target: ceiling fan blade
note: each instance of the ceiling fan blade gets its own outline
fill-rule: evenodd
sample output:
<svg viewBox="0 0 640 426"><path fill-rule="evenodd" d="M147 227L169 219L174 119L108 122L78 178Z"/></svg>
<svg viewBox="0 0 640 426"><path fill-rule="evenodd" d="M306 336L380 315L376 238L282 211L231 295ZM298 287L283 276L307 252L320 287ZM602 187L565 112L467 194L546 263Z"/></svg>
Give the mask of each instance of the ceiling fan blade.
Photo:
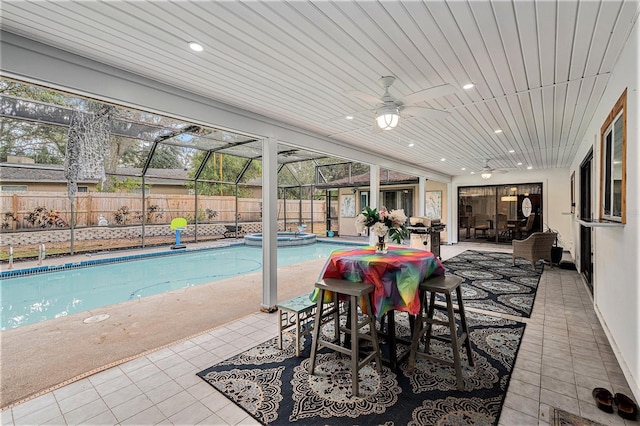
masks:
<svg viewBox="0 0 640 426"><path fill-rule="evenodd" d="M443 119L447 118L450 114L450 112L428 108L417 107L413 106L405 107L401 110L402 115L407 115L417 117L422 117L437 120Z"/></svg>
<svg viewBox="0 0 640 426"><path fill-rule="evenodd" d="M408 95L404 97L401 101L406 105L410 105L414 104L431 99L436 98L454 93L456 89L453 85L449 84L443 84L445 85L436 86L419 91Z"/></svg>
<svg viewBox="0 0 640 426"><path fill-rule="evenodd" d="M378 97L362 92L354 90L350 90L352 91L346 91L345 94L352 97L356 97L360 99L375 105L381 103L381 99Z"/></svg>

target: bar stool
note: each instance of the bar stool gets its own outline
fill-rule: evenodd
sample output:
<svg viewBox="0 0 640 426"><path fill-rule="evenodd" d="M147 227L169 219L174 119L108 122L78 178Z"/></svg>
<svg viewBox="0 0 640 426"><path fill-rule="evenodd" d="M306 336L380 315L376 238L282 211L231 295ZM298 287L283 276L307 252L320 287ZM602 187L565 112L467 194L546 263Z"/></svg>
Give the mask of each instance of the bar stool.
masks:
<svg viewBox="0 0 640 426"><path fill-rule="evenodd" d="M457 380L457 386L459 390L464 390L464 382L462 371L460 354L463 344L466 349L469 364L472 368L474 364L467 324L463 305L461 288L462 278L452 275L430 277L419 285L422 304L420 316L415 324L412 336L412 342L409 359L408 370L412 374L415 364L416 356L420 356L432 361L446 364L454 367ZM453 355L453 361L430 354L430 343L431 339L447 342L451 344ZM450 331L449 337L432 335L432 324L448 326ZM448 321L434 319L434 311L436 307L447 312ZM436 305L435 298L437 293L443 294L446 299L446 306ZM454 312L458 312L461 320L461 336L458 335ZM458 305L456 310L453 305L451 294L455 289ZM430 292L430 302L425 316L426 292ZM425 346L424 352L419 351L420 340L424 340Z"/></svg>
<svg viewBox="0 0 640 426"><path fill-rule="evenodd" d="M359 396L358 375L359 370L375 359L378 372L381 372L381 362L380 351L376 331L376 322L372 310L370 295L375 288L372 284L368 284L338 279L325 279L316 283L315 287L319 289L316 312L315 325L313 331L313 338L310 359L309 375L313 375L315 370L316 352L324 347L346 354L351 358L350 366L352 375L352 396ZM340 294L349 297L349 315L346 327L336 327L336 333L333 341L329 342L320 338L320 332L325 292L332 291L336 301ZM359 339L370 340L373 346L373 352L369 354L360 362L359 357ZM367 313L366 317L362 322L358 323L358 302L361 297L364 297ZM350 348L340 346L340 332L344 332L346 337L349 333L351 342ZM369 334L359 332L364 325L369 325ZM339 307L335 313L335 318L339 318Z"/></svg>

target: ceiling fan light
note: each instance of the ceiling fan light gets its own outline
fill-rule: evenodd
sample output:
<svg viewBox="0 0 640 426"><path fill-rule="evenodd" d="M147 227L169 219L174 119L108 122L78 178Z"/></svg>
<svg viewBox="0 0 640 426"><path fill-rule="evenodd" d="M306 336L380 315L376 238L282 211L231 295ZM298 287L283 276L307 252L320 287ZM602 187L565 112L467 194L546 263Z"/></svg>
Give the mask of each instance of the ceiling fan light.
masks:
<svg viewBox="0 0 640 426"><path fill-rule="evenodd" d="M482 179L490 179L492 177L492 173L487 171L488 172L483 172L481 175Z"/></svg>
<svg viewBox="0 0 640 426"><path fill-rule="evenodd" d="M398 108L394 106L381 107L383 108L378 109L376 116L376 122L379 128L383 130L390 130L396 127L399 121L399 117Z"/></svg>

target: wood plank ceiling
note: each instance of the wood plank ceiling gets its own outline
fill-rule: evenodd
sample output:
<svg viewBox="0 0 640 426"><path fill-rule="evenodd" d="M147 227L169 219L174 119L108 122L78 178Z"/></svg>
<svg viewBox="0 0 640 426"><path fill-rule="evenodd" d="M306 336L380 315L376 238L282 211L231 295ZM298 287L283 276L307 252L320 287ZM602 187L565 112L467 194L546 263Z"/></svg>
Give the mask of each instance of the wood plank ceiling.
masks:
<svg viewBox="0 0 640 426"><path fill-rule="evenodd" d="M2 3L1 29L257 113L405 162L454 176L480 170L488 158L492 167L545 169L568 166L575 155L623 45L640 11L639 1L529 1L339 1L145 2L133 1L93 2L79 1L37 2L8 0ZM346 92L356 90L379 98L384 93L377 80L386 74L397 77L389 92L397 99L429 87L450 83L457 92L416 104L452 113L444 120L405 116L394 131L372 132L375 106ZM196 53L187 48L189 40L203 44L204 52ZM476 86L468 91L460 88L471 81Z"/></svg>

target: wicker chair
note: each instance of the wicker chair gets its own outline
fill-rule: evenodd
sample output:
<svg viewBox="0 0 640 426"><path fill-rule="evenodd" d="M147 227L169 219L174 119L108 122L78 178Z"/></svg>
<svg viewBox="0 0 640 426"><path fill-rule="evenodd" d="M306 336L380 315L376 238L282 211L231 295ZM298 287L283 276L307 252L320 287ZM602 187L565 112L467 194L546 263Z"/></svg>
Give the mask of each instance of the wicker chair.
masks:
<svg viewBox="0 0 640 426"><path fill-rule="evenodd" d="M514 266L516 257L521 257L530 261L534 270L536 262L541 259L548 261L551 265L553 267L551 260L551 249L557 237L557 233L547 232L535 232L524 240L513 240L512 244L513 249L512 262Z"/></svg>

